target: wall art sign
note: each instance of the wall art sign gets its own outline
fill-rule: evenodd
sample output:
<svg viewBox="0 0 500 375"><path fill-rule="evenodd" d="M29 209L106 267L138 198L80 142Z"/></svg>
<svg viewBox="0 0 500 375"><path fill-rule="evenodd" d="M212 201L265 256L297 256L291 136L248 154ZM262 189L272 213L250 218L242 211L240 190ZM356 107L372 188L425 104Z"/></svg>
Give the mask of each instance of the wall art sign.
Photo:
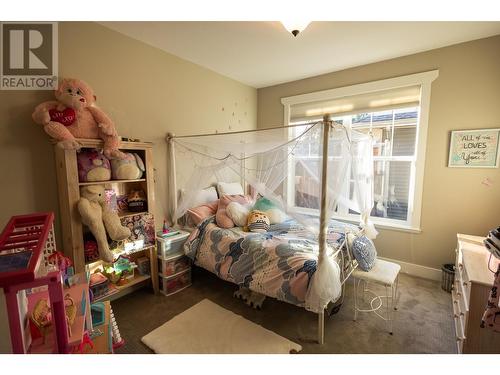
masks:
<svg viewBox="0 0 500 375"><path fill-rule="evenodd" d="M449 158L448 167L493 168L498 167L499 159L499 153L498 153L500 129L481 129L477 130L460 130L451 132Z"/></svg>

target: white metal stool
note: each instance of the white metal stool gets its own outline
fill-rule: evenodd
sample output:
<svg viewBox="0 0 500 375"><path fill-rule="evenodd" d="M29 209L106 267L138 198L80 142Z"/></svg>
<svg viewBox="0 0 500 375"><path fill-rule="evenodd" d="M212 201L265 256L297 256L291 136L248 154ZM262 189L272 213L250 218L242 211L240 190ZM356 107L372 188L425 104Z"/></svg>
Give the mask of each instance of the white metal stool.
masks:
<svg viewBox="0 0 500 375"><path fill-rule="evenodd" d="M379 259L377 259L373 268L367 272L359 269L355 269L352 274L354 283L354 321L356 321L358 312L373 312L382 319L387 322L390 334L393 335L393 314L397 307L398 278L401 267L397 264ZM370 308L364 309L359 308L358 301L358 292L361 282L363 282L363 300L367 292L373 296L369 303ZM368 289L368 282L379 284L385 286L385 295L378 295L373 291ZM382 299L386 299L386 316L382 315L379 311L383 305ZM392 289L389 295L389 287Z"/></svg>

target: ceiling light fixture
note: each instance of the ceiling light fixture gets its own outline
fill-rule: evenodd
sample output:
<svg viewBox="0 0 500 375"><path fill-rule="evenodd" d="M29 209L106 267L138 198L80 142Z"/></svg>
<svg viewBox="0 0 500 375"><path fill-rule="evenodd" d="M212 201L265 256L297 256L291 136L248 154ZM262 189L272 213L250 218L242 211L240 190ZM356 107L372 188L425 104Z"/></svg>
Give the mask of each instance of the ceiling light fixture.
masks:
<svg viewBox="0 0 500 375"><path fill-rule="evenodd" d="M308 21L281 21L281 22L285 28L287 30L295 37L301 32L308 26L310 22Z"/></svg>

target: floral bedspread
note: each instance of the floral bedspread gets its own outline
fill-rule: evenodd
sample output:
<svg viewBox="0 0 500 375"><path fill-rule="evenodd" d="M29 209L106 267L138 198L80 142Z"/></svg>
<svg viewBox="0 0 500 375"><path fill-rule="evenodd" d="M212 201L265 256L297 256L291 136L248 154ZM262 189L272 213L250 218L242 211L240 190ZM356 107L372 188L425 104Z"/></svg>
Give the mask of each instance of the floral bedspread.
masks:
<svg viewBox="0 0 500 375"><path fill-rule="evenodd" d="M306 294L316 269L318 256L318 244L313 235L308 232L299 224L293 221L288 221L282 224L272 225L270 231L263 233L253 233L243 232L240 228L224 229L217 226L213 216L202 222L191 234L184 246L184 251L196 264L215 274L222 279L288 303L300 306L304 305ZM333 221L329 225L328 242L332 249L336 249L343 243L345 224Z"/></svg>

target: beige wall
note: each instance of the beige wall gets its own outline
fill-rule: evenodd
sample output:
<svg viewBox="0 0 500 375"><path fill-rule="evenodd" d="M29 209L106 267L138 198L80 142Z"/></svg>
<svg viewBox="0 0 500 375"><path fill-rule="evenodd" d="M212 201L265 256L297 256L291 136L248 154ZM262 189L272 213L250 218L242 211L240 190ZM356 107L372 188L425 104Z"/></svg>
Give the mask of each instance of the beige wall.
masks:
<svg viewBox="0 0 500 375"><path fill-rule="evenodd" d="M115 122L120 135L154 142L154 159L156 171L156 189L157 205L155 212L159 225L167 209L166 174L166 146L164 138L168 130L180 135L221 130L251 129L256 127L256 90L230 79L113 31L95 23L71 23L59 23L59 72L61 77L74 77L84 79L94 88L97 96L97 103ZM50 210L58 213L58 207L53 150L42 128L32 123L31 114L37 103L54 98L51 91L0 91L0 167L2 171L0 227L4 226L11 215Z"/></svg>
<svg viewBox="0 0 500 375"><path fill-rule="evenodd" d="M500 127L500 35L489 38L475 41L323 75L258 90L258 127L265 127L283 123L283 107L279 99L284 97L431 70L439 68L439 76L432 86L421 222L422 233L415 234L382 229L376 243L379 255L403 261L437 268L443 263L453 261L456 232L483 235L490 229L500 224L500 169L461 169L447 168L449 135L450 130ZM490 188L481 182L488 177L494 182ZM331 59L335 58L334 50Z"/></svg>
<svg viewBox="0 0 500 375"><path fill-rule="evenodd" d="M120 134L154 142L157 206L154 214L161 219L167 210L166 187L166 151L164 136L167 131L183 134L254 128L256 124L263 127L281 124L283 120L281 97L338 87L434 69L440 69L440 77L433 83L430 114L422 212L422 233L418 235L384 229L376 241L380 255L400 260L433 267L452 260L455 232L482 234L500 223L500 215L497 210L500 205L500 174L498 169L451 169L446 167L448 152L449 130L500 127L500 36L485 39L257 90L249 87L93 23L59 23L59 53L60 75L82 78L92 85L98 97L98 103L115 121ZM2 170L0 228L12 215L47 210L58 211L53 151L43 130L33 123L30 116L33 109L38 103L52 98L52 92L36 91L0 91L0 165ZM480 183L489 176L494 186L488 187Z"/></svg>

